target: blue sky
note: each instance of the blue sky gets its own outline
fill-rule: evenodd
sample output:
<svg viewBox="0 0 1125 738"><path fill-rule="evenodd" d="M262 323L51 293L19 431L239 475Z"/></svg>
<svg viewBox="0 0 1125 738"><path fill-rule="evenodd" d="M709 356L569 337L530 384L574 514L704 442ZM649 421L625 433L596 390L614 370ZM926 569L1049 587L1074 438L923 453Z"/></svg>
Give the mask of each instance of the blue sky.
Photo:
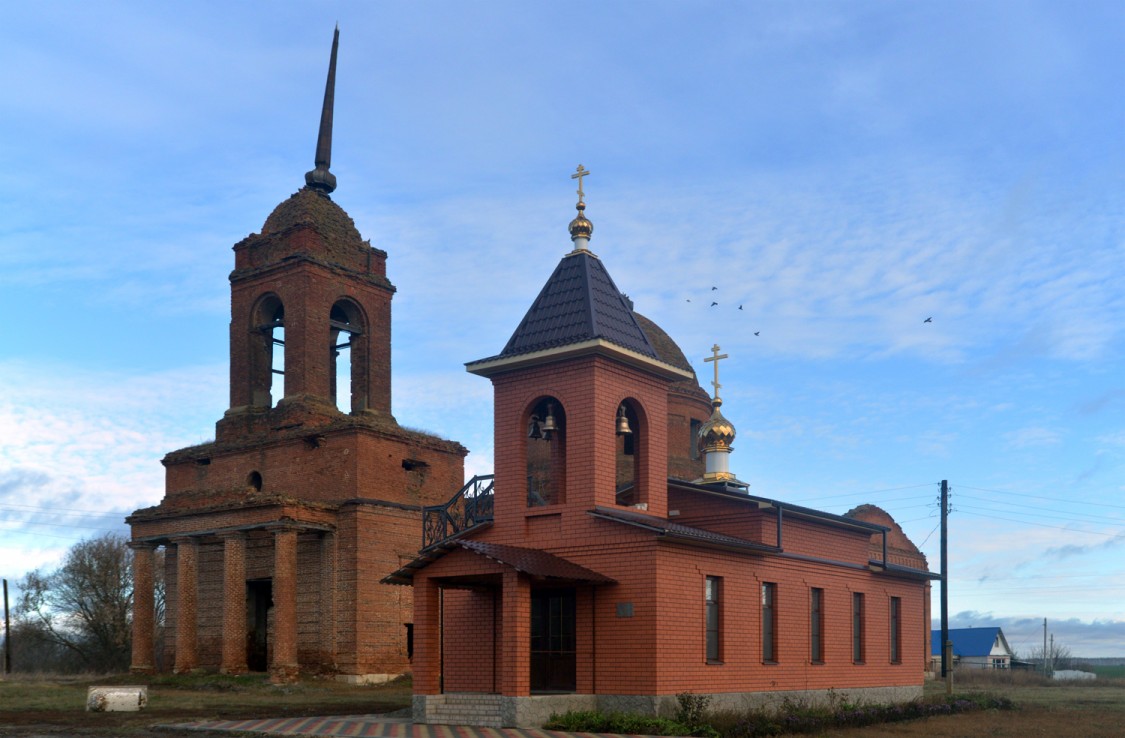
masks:
<svg viewBox="0 0 1125 738"><path fill-rule="evenodd" d="M394 412L401 423L459 440L471 449L467 473L491 471L491 390L487 381L464 373L463 363L497 353L570 243L575 167L584 163L593 248L637 307L674 336L699 371L714 342L732 356L724 365L724 412L739 429L731 466L755 493L841 513L865 501L885 507L938 567L938 481L952 485L950 609L956 626L1001 624L1016 650L1040 644L1043 617L1061 642L1080 655L1125 655L1125 6L1114 2L725 3L579 2L551 5L508 2L86 4L42 2L10 5L0 26L0 438L0 574L13 582L33 567L52 566L77 539L123 528L125 513L161 500L163 453L210 438L226 406L230 249L301 185L312 160L332 27L341 28L333 161L338 201L373 245L386 250L394 297Z"/></svg>

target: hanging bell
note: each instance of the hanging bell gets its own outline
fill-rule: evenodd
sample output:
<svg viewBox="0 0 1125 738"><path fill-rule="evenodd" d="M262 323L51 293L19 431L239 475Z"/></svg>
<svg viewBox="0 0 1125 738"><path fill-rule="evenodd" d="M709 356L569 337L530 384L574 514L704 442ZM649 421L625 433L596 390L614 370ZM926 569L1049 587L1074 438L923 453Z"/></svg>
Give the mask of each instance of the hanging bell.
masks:
<svg viewBox="0 0 1125 738"><path fill-rule="evenodd" d="M549 439L551 434L559 430L553 413L553 403L547 403L547 413L543 421L542 430L544 438Z"/></svg>
<svg viewBox="0 0 1125 738"><path fill-rule="evenodd" d="M626 409L624 405L620 405L618 412L616 430L616 435L628 435L632 433L626 414Z"/></svg>
<svg viewBox="0 0 1125 738"><path fill-rule="evenodd" d="M538 415L533 414L530 419L528 425L528 438L533 439L541 439L543 436L540 425Z"/></svg>

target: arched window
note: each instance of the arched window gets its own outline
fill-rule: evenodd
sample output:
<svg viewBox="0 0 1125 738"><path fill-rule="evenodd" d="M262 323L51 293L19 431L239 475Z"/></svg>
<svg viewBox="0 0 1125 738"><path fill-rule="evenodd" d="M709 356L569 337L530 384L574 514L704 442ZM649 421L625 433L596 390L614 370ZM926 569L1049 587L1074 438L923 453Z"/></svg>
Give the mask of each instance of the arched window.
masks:
<svg viewBox="0 0 1125 738"><path fill-rule="evenodd" d="M558 400L552 397L544 397L532 404L525 415L527 432L526 445L527 505L531 507L559 504L565 501L566 433L566 422L564 408Z"/></svg>
<svg viewBox="0 0 1125 738"><path fill-rule="evenodd" d="M274 382L278 379L279 397L284 397L285 354L284 323L284 308L280 299L275 295L266 295L259 300L252 314L250 357L251 405L257 408L269 408L273 406Z"/></svg>
<svg viewBox="0 0 1125 738"><path fill-rule="evenodd" d="M618 406L615 419L616 449L615 463L616 475L616 504L624 506L632 506L645 502L639 492L640 466L642 454L643 429L641 416L636 401L626 399Z"/></svg>
<svg viewBox="0 0 1125 738"><path fill-rule="evenodd" d="M337 407L341 412L359 412L367 408L366 340L363 315L358 305L348 300L339 300L333 305L330 315L330 393Z"/></svg>

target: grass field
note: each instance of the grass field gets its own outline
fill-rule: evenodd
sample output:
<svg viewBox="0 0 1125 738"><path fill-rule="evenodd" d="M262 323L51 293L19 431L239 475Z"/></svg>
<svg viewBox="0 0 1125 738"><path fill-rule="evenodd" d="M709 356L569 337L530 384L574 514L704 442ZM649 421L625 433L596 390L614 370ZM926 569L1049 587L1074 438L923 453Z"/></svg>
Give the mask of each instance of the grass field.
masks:
<svg viewBox="0 0 1125 738"><path fill-rule="evenodd" d="M1125 679L1125 665L1098 665L1089 667L1089 670L1097 674L1099 679Z"/></svg>
<svg viewBox="0 0 1125 738"><path fill-rule="evenodd" d="M212 675L137 677L128 676L64 679L10 679L0 682L0 736L107 736L176 738L177 733L151 731L150 725L220 717L236 718L383 713L402 709L410 704L411 685L406 680L382 686L350 686L330 680L305 679L294 685L273 686L262 676L231 677ZM981 692L1009 697L1018 705L1014 711L987 711L831 732L822 735L879 738L917 736L938 737L991 736L1071 738L1125 737L1125 679L1100 678L1094 682L1058 683L1020 672L974 672L955 675L954 693ZM141 713L85 713L86 687L96 684L138 684L149 685L149 707ZM944 683L928 682L925 689L930 694L944 692Z"/></svg>
<svg viewBox="0 0 1125 738"><path fill-rule="evenodd" d="M230 676L211 674L143 677L132 675L71 678L11 678L0 681L0 736L48 735L121 736L176 735L168 732L153 733L148 729L152 724L182 722L212 718L241 718L361 714L392 712L410 706L411 685L408 679L378 686L352 686L329 679L303 679L295 684L280 686L270 684L264 675ZM86 713L85 706L87 687L94 685L115 685L143 684L148 686L148 706L143 712Z"/></svg>

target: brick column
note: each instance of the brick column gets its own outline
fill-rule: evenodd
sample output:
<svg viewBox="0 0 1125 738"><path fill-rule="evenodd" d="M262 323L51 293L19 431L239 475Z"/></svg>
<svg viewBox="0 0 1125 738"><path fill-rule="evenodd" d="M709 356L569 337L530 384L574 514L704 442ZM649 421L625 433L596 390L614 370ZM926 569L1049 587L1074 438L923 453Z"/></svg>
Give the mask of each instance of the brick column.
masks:
<svg viewBox="0 0 1125 738"><path fill-rule="evenodd" d="M184 537L171 540L177 550L177 602L178 610L176 619L174 673L189 672L198 667L197 629L198 542L194 538Z"/></svg>
<svg viewBox="0 0 1125 738"><path fill-rule="evenodd" d="M514 570L506 570L503 575L502 606L502 617L503 623L500 680L500 693L506 696L528 696L530 692L530 634L531 608L530 585L526 577Z"/></svg>
<svg viewBox="0 0 1125 738"><path fill-rule="evenodd" d="M241 674L248 672L247 659L247 626L246 581L245 568L246 534L242 532L232 532L219 535L224 541L223 576L223 625L220 672L226 674Z"/></svg>
<svg viewBox="0 0 1125 738"><path fill-rule="evenodd" d="M154 656L155 599L154 594L154 543L130 542L129 546L133 552L133 609L131 673L150 674L155 673Z"/></svg>
<svg viewBox="0 0 1125 738"><path fill-rule="evenodd" d="M294 682L298 674L297 645L297 529L281 527L274 529L275 560L272 593L274 604L274 625L273 654L270 666L270 681L276 683Z"/></svg>
<svg viewBox="0 0 1125 738"><path fill-rule="evenodd" d="M441 693L441 655L440 651L441 637L440 589L429 577L415 576L413 584L414 657L413 664L413 689L415 695L435 695Z"/></svg>
<svg viewBox="0 0 1125 738"><path fill-rule="evenodd" d="M321 558L320 575L320 635L321 667L335 671L336 667L337 626L336 613L336 536L329 532L322 535L320 551Z"/></svg>

